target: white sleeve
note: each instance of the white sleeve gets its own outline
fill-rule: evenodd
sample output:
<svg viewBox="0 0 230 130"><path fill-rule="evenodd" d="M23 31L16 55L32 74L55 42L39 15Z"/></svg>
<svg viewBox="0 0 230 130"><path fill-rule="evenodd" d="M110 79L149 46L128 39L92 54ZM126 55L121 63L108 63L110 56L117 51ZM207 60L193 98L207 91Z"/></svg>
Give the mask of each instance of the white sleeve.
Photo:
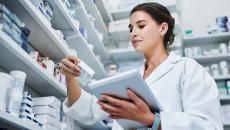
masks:
<svg viewBox="0 0 230 130"><path fill-rule="evenodd" d="M74 119L85 125L92 125L99 122L100 121L107 118L105 117L108 117L108 114L102 110L98 104L97 103L98 99L94 96L89 93L88 93L82 89L81 90L81 94L79 99L70 107L68 105L68 99L65 100L63 104L63 109L65 114Z"/></svg>
<svg viewBox="0 0 230 130"><path fill-rule="evenodd" d="M221 117L220 103L219 99L218 90L215 82L211 76L205 71L203 67L193 60L187 59L185 66L184 77L181 90L182 94L183 112L166 112L168 111L161 112L161 120L162 130L223 130L223 125Z"/></svg>

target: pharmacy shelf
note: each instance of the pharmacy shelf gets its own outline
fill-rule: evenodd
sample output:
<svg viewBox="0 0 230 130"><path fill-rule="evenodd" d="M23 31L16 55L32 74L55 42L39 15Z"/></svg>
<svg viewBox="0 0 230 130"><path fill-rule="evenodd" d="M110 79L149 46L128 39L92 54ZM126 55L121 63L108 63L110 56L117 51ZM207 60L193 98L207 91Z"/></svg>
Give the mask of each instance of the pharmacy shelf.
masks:
<svg viewBox="0 0 230 130"><path fill-rule="evenodd" d="M114 21L124 19L129 18L129 17L131 10L132 9L123 9L125 10L121 10L111 11L110 14L111 14ZM177 11L176 5L165 5L169 10L172 14L173 13Z"/></svg>
<svg viewBox="0 0 230 130"><path fill-rule="evenodd" d="M66 87L62 85L51 75L44 69L34 60L10 37L5 33L2 31L0 31L0 56L1 54L0 61L0 66L7 70L7 71L18 70L24 71L27 75L26 82L29 86L38 92L43 96L51 96L62 97L66 96Z"/></svg>
<svg viewBox="0 0 230 130"><path fill-rule="evenodd" d="M230 101L230 96L221 96L220 99L222 101Z"/></svg>
<svg viewBox="0 0 230 130"><path fill-rule="evenodd" d="M86 40L82 37L82 35L77 34L75 35L71 35L73 36L66 37L68 43L70 47L76 49L78 53L78 56L87 64L96 72L94 76L97 79L99 79L107 77L106 71L105 70L101 62L97 58L92 50L90 50L89 46L86 44L88 44Z"/></svg>
<svg viewBox="0 0 230 130"><path fill-rule="evenodd" d="M64 31L79 31L79 27L77 26L79 26L76 22L76 21L69 13L63 2L60 0L48 0L48 1L51 5L53 9L54 13L52 21L53 25L54 28L57 29Z"/></svg>
<svg viewBox="0 0 230 130"><path fill-rule="evenodd" d="M112 17L107 8L106 9L106 4L103 2L107 0L96 0L96 4L101 13L101 15L105 23L108 23L112 21Z"/></svg>
<svg viewBox="0 0 230 130"><path fill-rule="evenodd" d="M88 17L86 10L82 7L78 7L76 13L76 18L80 21L81 25L87 29L88 36L88 40L87 41L92 44L93 44L95 49L94 49L96 53L100 55L102 59L109 59L110 57L108 52L104 45L105 44L101 41L99 39L97 35L96 30L91 23L91 22Z"/></svg>
<svg viewBox="0 0 230 130"><path fill-rule="evenodd" d="M36 124L31 121L24 120L14 116L6 112L2 111L0 111L0 127L3 128L9 126L16 128L14 129L23 130L44 130Z"/></svg>
<svg viewBox="0 0 230 130"><path fill-rule="evenodd" d="M100 30L103 34L105 42L106 41L110 40L108 33L108 31L103 20L101 15L96 5L93 0L82 0L83 4L84 3L86 11L87 9L88 14L90 14L96 19L95 24L97 29Z"/></svg>
<svg viewBox="0 0 230 130"><path fill-rule="evenodd" d="M190 37L185 37L183 38L183 42L185 45L196 44L205 44L212 43L225 42L230 40L230 32L225 32L227 33L210 34L196 36Z"/></svg>
<svg viewBox="0 0 230 130"><path fill-rule="evenodd" d="M224 123L225 128L226 127L229 127L230 125L230 123Z"/></svg>
<svg viewBox="0 0 230 130"><path fill-rule="evenodd" d="M130 33L127 25L127 29L123 29L118 31L116 30L117 31L110 30L111 37L118 43L126 41L129 41L130 39Z"/></svg>
<svg viewBox="0 0 230 130"><path fill-rule="evenodd" d="M124 49L118 49L112 50L111 49L110 54L112 57L113 58L117 61L124 61L139 60L144 59L144 56L141 54L137 52L133 49L132 48L128 49L126 48Z"/></svg>
<svg viewBox="0 0 230 130"><path fill-rule="evenodd" d="M222 53L221 55L213 56L206 56L192 57L194 59L198 62L204 64L215 62L222 61L224 60L229 61L230 59L230 54L225 54L223 55Z"/></svg>
<svg viewBox="0 0 230 130"><path fill-rule="evenodd" d="M43 55L48 56L52 59L57 60L59 60L63 58L67 55L69 54L68 47L63 43L61 41L56 34L54 29L52 28L50 23L46 18L46 17L42 15L37 8L34 7L30 0L18 0L14 1L10 0L0 0L3 3L19 17L31 31L30 35L29 40L33 46L39 50Z"/></svg>
<svg viewBox="0 0 230 130"><path fill-rule="evenodd" d="M130 9L128 10L121 10L111 11L110 14L111 14L114 21L118 20L125 19L129 18L129 15L131 11Z"/></svg>
<svg viewBox="0 0 230 130"><path fill-rule="evenodd" d="M215 80L229 80L230 79L230 75L224 75L222 76L214 77Z"/></svg>

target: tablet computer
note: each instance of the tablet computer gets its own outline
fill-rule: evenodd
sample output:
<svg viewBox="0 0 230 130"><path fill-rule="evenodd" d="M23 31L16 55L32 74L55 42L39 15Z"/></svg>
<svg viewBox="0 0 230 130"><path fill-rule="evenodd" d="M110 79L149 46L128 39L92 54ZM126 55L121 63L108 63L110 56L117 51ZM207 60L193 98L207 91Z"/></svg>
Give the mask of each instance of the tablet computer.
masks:
<svg viewBox="0 0 230 130"><path fill-rule="evenodd" d="M132 70L117 75L100 80L97 81L89 84L89 87L92 93L98 98L100 98L101 94L106 94L117 97L118 98L126 100L130 100L127 94L127 89L131 89L132 90L147 103L151 110L153 112L162 110L162 108L160 104L150 88L149 87L141 75L139 71L140 70ZM138 122L126 120L118 120L118 123L125 129L129 129L143 127L143 124L138 123Z"/></svg>

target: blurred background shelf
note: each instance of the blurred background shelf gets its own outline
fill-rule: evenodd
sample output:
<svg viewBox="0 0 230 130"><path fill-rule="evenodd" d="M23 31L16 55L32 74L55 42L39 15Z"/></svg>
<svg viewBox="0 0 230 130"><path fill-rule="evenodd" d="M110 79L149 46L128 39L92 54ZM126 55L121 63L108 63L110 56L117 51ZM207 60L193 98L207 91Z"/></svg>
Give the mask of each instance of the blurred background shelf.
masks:
<svg viewBox="0 0 230 130"><path fill-rule="evenodd" d="M29 86L44 96L53 96L62 97L66 96L66 87L62 85L51 75L26 53L20 46L5 33L1 31L0 32L0 55L1 55L0 59L1 61L0 66L7 70L7 71L18 70L24 71L27 75L26 82Z"/></svg>
<svg viewBox="0 0 230 130"><path fill-rule="evenodd" d="M36 124L31 121L23 120L10 114L3 111L0 111L0 128L9 128L9 130L11 129L24 130L44 130Z"/></svg>

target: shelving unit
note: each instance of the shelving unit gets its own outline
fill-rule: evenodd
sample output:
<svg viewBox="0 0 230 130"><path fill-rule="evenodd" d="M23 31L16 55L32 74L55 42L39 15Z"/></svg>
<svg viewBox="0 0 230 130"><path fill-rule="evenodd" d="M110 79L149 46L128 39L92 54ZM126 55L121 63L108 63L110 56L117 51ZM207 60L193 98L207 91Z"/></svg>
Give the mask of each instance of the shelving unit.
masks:
<svg viewBox="0 0 230 130"><path fill-rule="evenodd" d="M36 63L36 61L31 58L20 46L5 33L1 31L0 32L0 53L1 57L0 58L1 62L0 65L4 68L9 71L15 70L19 70L23 71L27 74L26 83L32 88L44 96L51 96L62 97L66 96L66 87L62 85L51 75L44 69Z"/></svg>
<svg viewBox="0 0 230 130"><path fill-rule="evenodd" d="M222 76L214 77L215 80L230 80L230 75L226 75L228 76Z"/></svg>
<svg viewBox="0 0 230 130"><path fill-rule="evenodd" d="M128 18L131 11L131 9L123 9L125 10L120 10L112 11L110 12L114 21L123 19ZM164 5L169 9L170 13L171 11L172 13L177 11L176 5Z"/></svg>
<svg viewBox="0 0 230 130"><path fill-rule="evenodd" d="M93 51L90 50L89 46L86 45L88 44L87 42L81 35L75 34L75 35L67 37L67 42L71 48L72 48L76 49L80 58L86 62L86 64L87 64L96 72L94 76L97 79L105 78L107 75L105 70L102 64L97 58L94 54Z"/></svg>
<svg viewBox="0 0 230 130"><path fill-rule="evenodd" d="M230 96L221 96L220 99L222 101L230 101Z"/></svg>
<svg viewBox="0 0 230 130"><path fill-rule="evenodd" d="M69 54L68 48L64 45L55 33L54 30L49 22L33 5L30 0L21 0L13 1L9 0L5 1L6 0L0 0L0 2L4 4L18 16L26 25L31 31L32 29L29 39L32 45L38 49L42 54L48 56L52 59L57 60L57 61L65 57L65 56ZM52 48L52 51L49 50Z"/></svg>
<svg viewBox="0 0 230 130"><path fill-rule="evenodd" d="M128 48L123 49L118 49L112 50L111 49L110 54L116 61L120 61L135 60L139 60L144 59L144 56L141 54L137 52L132 48Z"/></svg>
<svg viewBox="0 0 230 130"><path fill-rule="evenodd" d="M43 130L43 129L31 121L23 120L10 114L3 111L0 111L0 125L1 129L3 126L3 128L8 124L13 127L19 130Z"/></svg>
<svg viewBox="0 0 230 130"><path fill-rule="evenodd" d="M95 22L96 28L102 32L104 37L104 41L106 41L110 40L108 33L108 31L103 20L101 15L96 5L97 4L92 1L94 0L82 0L82 1L84 4L85 6L86 4L85 9L87 10L88 14L90 14L96 19ZM98 1L99 0L95 1L98 2Z"/></svg>
<svg viewBox="0 0 230 130"><path fill-rule="evenodd" d="M230 32L225 33L211 34L200 35L198 36L189 37L185 37L183 38L183 42L185 45L194 44L194 43L197 44L201 44L214 43L218 42L229 41L230 39Z"/></svg>
<svg viewBox="0 0 230 130"><path fill-rule="evenodd" d="M228 55L224 55L210 56L205 56L195 57L191 57L200 63L204 64L207 63L216 62L224 60L229 61L230 59L230 54L226 54Z"/></svg>
<svg viewBox="0 0 230 130"><path fill-rule="evenodd" d="M113 21L112 18L112 17L105 5L104 0L96 0L96 4L101 13L101 15L105 23L109 23L109 22Z"/></svg>
<svg viewBox="0 0 230 130"><path fill-rule="evenodd" d="M82 26L86 28L88 33L88 39L87 41L91 44L93 44L95 49L94 49L96 53L100 55L102 59L106 59L110 58L109 54L105 47L103 42L99 40L99 39L96 32L95 28L91 23L91 22L88 17L86 10L82 7L78 7L76 12L76 16L78 20L79 20L82 25Z"/></svg>
<svg viewBox="0 0 230 130"><path fill-rule="evenodd" d="M74 19L65 8L66 8L62 2L60 1L62 0L48 0L48 1L51 5L52 6L54 11L54 15L52 21L54 28L65 31L73 31L77 32L80 30L77 27L76 21Z"/></svg>

